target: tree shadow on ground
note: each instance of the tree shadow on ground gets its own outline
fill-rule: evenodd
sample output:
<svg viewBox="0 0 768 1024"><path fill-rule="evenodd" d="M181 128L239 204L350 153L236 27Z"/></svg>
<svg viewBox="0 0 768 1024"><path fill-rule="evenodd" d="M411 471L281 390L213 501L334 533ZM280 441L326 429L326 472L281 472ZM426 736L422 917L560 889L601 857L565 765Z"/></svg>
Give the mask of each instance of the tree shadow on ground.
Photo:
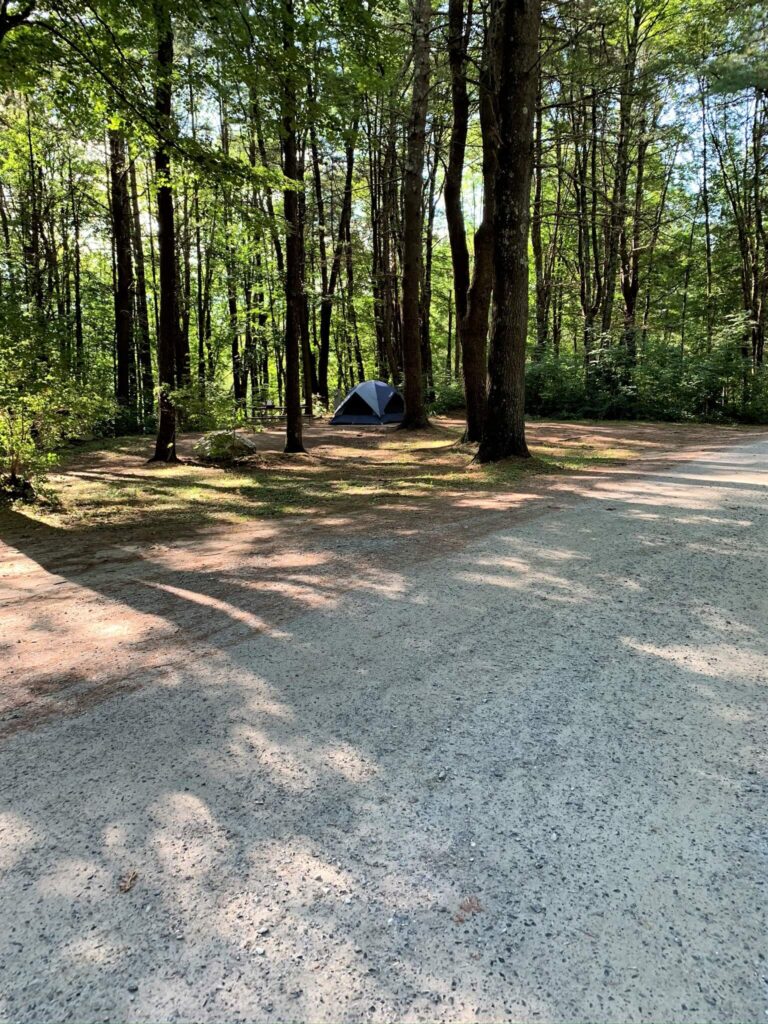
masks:
<svg viewBox="0 0 768 1024"><path fill-rule="evenodd" d="M618 473L562 481L534 499L538 513L557 500L546 516L450 507L455 538L444 539L445 522L410 524L402 536L336 522L299 545L281 524L127 554L123 564L73 535L17 523L15 593L44 645L63 645L138 616L143 626L126 651L105 637L93 660L127 656L145 666L134 688L81 713L4 741L1 807L4 1015L12 1019L437 1019L753 1019L757 1009L761 835L759 820L766 644L764 637L766 549L761 535L762 491L742 489L738 516L729 515L734 489L722 481L648 472L623 487Z"/></svg>

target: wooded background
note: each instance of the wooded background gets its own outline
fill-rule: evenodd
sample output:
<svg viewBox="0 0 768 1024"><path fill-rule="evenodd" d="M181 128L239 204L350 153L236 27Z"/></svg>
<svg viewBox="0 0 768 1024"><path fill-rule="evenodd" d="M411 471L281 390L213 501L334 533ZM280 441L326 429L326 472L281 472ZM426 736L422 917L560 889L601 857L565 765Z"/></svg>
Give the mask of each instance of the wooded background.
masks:
<svg viewBox="0 0 768 1024"><path fill-rule="evenodd" d="M36 7L1 0L0 15L0 398L5 436L32 422L38 435L84 429L112 432L156 431L167 446L176 424L197 429L252 419L300 400L304 412L323 409L355 382L375 376L402 385L419 423L427 412L465 404L470 438L479 439L486 385L494 226L501 222L492 182L525 151L526 87L533 99L530 237L523 241L530 268L530 311L527 315L527 408L531 413L564 416L768 420L764 352L768 259L765 213L768 136L768 30L765 5L694 0L563 0L536 11L537 58L515 93L500 93L500 69L519 37L493 38L497 0L262 0L255 2L56 0Z"/></svg>

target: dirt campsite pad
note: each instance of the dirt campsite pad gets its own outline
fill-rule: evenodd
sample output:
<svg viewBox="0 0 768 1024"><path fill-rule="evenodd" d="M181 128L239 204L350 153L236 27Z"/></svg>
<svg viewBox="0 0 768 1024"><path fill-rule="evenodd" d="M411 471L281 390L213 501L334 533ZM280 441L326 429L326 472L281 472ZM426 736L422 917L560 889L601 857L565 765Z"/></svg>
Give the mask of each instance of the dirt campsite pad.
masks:
<svg viewBox="0 0 768 1024"><path fill-rule="evenodd" d="M138 441L78 453L54 479L61 507L3 513L0 569L3 679L0 754L0 1018L21 1021L98 1020L765 1020L766 614L768 443L765 432L631 425L533 424L535 464L469 471L453 420L420 437L312 427L310 456L285 460L274 431L260 435L258 463L224 471L203 466L147 467Z"/></svg>
<svg viewBox="0 0 768 1024"><path fill-rule="evenodd" d="M277 626L311 608L335 608L346 594L372 588L378 569L397 571L403 561L420 561L454 549L505 524L572 501L607 473L623 474L639 459L687 457L689 452L763 435L741 429L652 424L532 423L528 431L534 459L485 468L472 464L472 450L461 444L462 421L444 416L429 431L406 434L395 429L337 428L323 423L305 428L308 456L284 457L280 426L252 435L263 454L224 469L195 461L192 448L199 435L184 435L179 442L180 466L148 464L148 439L123 438L73 451L50 480L55 503L0 512L3 547L0 563L0 594L6 627L1 653L8 668L0 697L0 736L137 686L149 671L163 672L193 648L202 652L224 626L238 636ZM247 599L242 606L229 598L233 587Z"/></svg>

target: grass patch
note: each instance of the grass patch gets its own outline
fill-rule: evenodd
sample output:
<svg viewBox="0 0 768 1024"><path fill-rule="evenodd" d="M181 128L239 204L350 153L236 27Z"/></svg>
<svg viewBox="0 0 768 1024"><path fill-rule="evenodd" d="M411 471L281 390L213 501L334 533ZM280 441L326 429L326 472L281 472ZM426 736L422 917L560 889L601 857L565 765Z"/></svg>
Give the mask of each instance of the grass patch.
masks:
<svg viewBox="0 0 768 1024"><path fill-rule="evenodd" d="M523 480L546 474L578 471L631 459L640 453L633 446L609 446L604 439L573 438L532 444L533 458L481 466L472 462L473 449L459 443L461 426L457 421L413 434L403 432L348 435L319 444L310 437L310 455L290 458L279 454L279 434L263 439L264 451L227 469L188 461L168 466L147 465L148 439L126 437L89 443L66 455L59 470L50 476L50 485L58 497L58 505L31 509L26 514L65 528L101 527L145 527L240 523L258 518L304 515L342 515L387 506L407 505L444 499L455 493L504 493L516 489Z"/></svg>

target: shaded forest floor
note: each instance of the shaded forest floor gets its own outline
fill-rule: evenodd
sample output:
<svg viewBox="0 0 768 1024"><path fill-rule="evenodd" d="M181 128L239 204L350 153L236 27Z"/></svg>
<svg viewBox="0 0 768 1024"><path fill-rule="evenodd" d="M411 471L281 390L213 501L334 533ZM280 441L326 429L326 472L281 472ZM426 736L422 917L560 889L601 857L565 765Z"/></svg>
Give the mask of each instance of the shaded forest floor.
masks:
<svg viewBox="0 0 768 1024"><path fill-rule="evenodd" d="M29 515L65 529L100 528L128 528L139 536L176 535L206 525L242 524L256 517L307 516L315 518L336 514L398 513L454 502L503 505L511 498L517 504L521 485L530 486L537 477L573 471L594 471L697 446L723 443L762 432L740 428L674 424L622 423L531 422L528 429L532 460L512 460L492 467L473 464L474 447L460 443L464 421L457 417L437 417L430 430L406 433L393 428L332 427L321 421L305 426L306 456L284 456L282 423L251 435L261 452L227 468L200 463L194 456L192 447L201 434L181 434L177 447L182 462L174 467L146 463L152 449L151 438L127 437L93 442L67 454L59 470L50 476L51 503L26 510Z"/></svg>
<svg viewBox="0 0 768 1024"><path fill-rule="evenodd" d="M621 425L533 425L530 434L558 472L516 467L465 471L471 453L447 449L459 425L445 422L423 438L315 431L316 454L289 464L266 450L279 436L264 435L263 467L232 472L145 466L146 445L118 442L128 452L81 452L60 473L61 511L34 521L22 508L0 518L0 907L1 1019L27 1024L61 1020L310 1021L659 1021L722 1024L763 1019L765 838L768 519L768 432ZM272 473L314 493L294 515L241 514L238 490L215 492L240 477L273 488ZM190 478L215 491L206 507L189 499ZM102 519L87 506L115 487L114 504ZM341 483L371 486L371 494L336 494ZM140 505L132 508L120 486L140 489Z"/></svg>
<svg viewBox="0 0 768 1024"><path fill-rule="evenodd" d="M601 497L608 508L618 486L638 472L766 435L766 431L663 424L531 423L529 433L534 458L491 467L473 466L471 448L459 444L462 426L459 418L439 418L428 431L413 434L312 425L305 431L309 455L284 457L279 426L256 436L263 452L233 470L185 462L175 466L148 465L150 438L121 438L73 451L51 479L58 504L0 510L0 612L5 623L0 648L4 685L0 691L0 735L33 725L52 715L77 711L118 691L142 685L150 673L168 671L177 658L230 636L234 643L256 632L272 635L304 610L333 609L347 595L385 590L404 563L415 564L462 549L468 542L547 511L565 509L585 497ZM182 457L190 458L194 435L185 435L178 444Z"/></svg>

